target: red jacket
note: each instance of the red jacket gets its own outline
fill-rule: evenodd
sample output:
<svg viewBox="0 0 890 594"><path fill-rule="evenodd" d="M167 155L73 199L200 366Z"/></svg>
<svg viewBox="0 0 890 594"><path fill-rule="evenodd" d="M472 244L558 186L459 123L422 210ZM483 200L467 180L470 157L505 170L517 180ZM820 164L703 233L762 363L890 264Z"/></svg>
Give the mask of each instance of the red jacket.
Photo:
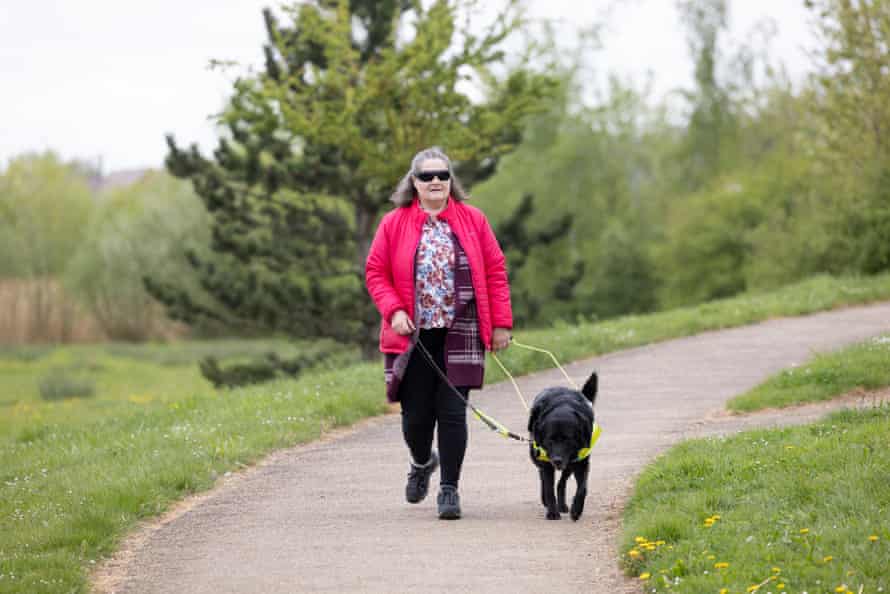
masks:
<svg viewBox="0 0 890 594"><path fill-rule="evenodd" d="M410 206L398 207L385 215L378 227L366 263L366 279L367 289L381 314L380 350L385 353L403 353L410 345L410 337L397 334L391 326L391 317L401 308L415 321L415 256L421 237L423 224L428 216L421 208L416 198ZM485 216L479 209L449 197L447 205L436 217L448 223L468 258L476 301L480 335L484 345L490 350L493 328L512 328L512 311L504 255Z"/></svg>

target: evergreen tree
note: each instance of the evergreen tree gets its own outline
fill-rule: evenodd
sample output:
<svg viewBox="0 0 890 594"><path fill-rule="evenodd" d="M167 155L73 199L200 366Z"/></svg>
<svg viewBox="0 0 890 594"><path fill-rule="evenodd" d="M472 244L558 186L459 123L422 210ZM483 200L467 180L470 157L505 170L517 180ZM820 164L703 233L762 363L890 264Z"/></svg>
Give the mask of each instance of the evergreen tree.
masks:
<svg viewBox="0 0 890 594"><path fill-rule="evenodd" d="M167 167L174 175L191 179L212 217L212 258L191 254L190 261L209 300L195 300L172 279L146 278L148 290L168 306L172 316L190 322L207 317L243 327L302 337L328 336L341 341L361 343L367 357L376 353L377 314L363 288L364 264L378 217L391 206L387 197L417 151L431 145L442 145L453 158L462 181L470 185L492 174L499 159L519 141L524 118L552 88L549 78L519 68L499 77L494 74L506 58L500 44L521 25L518 4L513 0L483 36L459 29L458 16L473 5L438 0L427 7L412 0L316 0L287 7L288 23L282 23L267 9L264 13L267 36L264 71L236 81L233 96L218 119L228 132L210 159L203 156L195 146L183 150L170 135ZM484 98L472 98L466 88L484 86Z"/></svg>

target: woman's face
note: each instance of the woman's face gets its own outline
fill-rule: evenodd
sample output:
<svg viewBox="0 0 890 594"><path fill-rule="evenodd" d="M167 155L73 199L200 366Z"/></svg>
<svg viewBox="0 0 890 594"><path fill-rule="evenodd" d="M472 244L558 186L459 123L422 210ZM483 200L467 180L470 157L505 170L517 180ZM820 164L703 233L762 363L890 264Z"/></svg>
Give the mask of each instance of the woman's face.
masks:
<svg viewBox="0 0 890 594"><path fill-rule="evenodd" d="M451 187L450 174L447 163L441 159L427 159L421 162L420 166L413 176L413 183L422 204L436 206L443 204L449 196ZM430 177L433 173L437 174L427 181L423 180ZM443 180L442 176L448 178Z"/></svg>

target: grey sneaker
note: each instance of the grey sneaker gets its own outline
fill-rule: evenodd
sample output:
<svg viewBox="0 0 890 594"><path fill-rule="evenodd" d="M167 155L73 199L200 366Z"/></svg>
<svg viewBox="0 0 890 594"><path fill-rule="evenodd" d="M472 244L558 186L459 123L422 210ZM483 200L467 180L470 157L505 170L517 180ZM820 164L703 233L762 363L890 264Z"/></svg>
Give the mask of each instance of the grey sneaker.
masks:
<svg viewBox="0 0 890 594"><path fill-rule="evenodd" d="M439 518L448 520L461 518L460 499L456 486L448 485L442 485L437 498L438 510Z"/></svg>
<svg viewBox="0 0 890 594"><path fill-rule="evenodd" d="M435 451L432 451L430 458L425 465L419 466L412 462L411 465L406 486L406 500L410 503L419 503L426 497L432 473L438 468L439 460Z"/></svg>

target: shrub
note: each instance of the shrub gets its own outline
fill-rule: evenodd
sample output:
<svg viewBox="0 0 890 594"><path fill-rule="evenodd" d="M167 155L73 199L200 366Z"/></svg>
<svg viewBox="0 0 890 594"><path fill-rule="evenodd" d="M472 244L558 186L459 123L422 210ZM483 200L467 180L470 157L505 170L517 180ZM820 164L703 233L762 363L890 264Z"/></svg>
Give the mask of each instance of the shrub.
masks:
<svg viewBox="0 0 890 594"><path fill-rule="evenodd" d="M39 380L39 392L43 400L52 401L76 397L90 397L95 395L95 382L90 378L85 376L70 368L52 368Z"/></svg>

